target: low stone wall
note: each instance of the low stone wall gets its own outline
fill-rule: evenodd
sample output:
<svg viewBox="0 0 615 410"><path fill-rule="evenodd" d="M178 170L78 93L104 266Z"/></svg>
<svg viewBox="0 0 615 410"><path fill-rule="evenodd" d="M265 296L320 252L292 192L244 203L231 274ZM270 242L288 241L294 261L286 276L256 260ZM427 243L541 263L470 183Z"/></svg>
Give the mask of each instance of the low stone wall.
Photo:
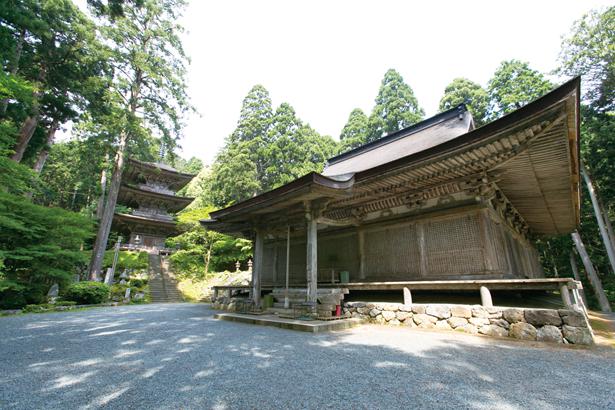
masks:
<svg viewBox="0 0 615 410"><path fill-rule="evenodd" d="M525 340L588 345L593 343L593 337L584 314L574 310L564 309L559 310L549 309L494 307L487 308L477 305L417 304L407 305L396 303L379 303L345 302L343 312L346 317L360 318L371 323L445 330L453 330L469 333L500 337L508 337Z"/></svg>

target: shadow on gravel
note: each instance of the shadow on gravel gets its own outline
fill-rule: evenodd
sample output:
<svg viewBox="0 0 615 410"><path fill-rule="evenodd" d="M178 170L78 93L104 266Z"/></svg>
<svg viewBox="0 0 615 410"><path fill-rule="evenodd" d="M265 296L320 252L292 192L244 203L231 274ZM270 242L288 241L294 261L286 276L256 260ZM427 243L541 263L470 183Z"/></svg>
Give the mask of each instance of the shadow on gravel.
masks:
<svg viewBox="0 0 615 410"><path fill-rule="evenodd" d="M0 408L332 408L393 408L426 407L493 408L607 408L613 405L613 357L589 351L494 342L485 339L370 326L349 331L317 335L214 320L205 305L148 305L92 311L19 317L0 321Z"/></svg>

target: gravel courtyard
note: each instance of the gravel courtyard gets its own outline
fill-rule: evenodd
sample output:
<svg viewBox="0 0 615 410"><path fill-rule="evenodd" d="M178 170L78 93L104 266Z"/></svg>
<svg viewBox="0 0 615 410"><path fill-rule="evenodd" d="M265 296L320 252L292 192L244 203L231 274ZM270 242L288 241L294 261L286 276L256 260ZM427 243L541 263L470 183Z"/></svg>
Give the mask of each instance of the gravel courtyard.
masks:
<svg viewBox="0 0 615 410"><path fill-rule="evenodd" d="M203 304L155 304L0 318L0 409L81 408L216 408L281 408L507 408L561 408L598 409L615 408L615 355L612 351L561 347L496 340L452 333L427 332L410 329L366 326L342 332L315 335L273 328L213 320L213 311Z"/></svg>

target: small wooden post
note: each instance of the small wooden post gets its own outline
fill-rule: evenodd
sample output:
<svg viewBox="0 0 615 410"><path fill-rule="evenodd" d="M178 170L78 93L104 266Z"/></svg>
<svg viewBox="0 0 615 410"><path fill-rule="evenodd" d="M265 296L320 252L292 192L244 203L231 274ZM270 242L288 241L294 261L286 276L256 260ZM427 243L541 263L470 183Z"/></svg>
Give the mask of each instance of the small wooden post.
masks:
<svg viewBox="0 0 615 410"><path fill-rule="evenodd" d="M116 267L118 260L119 256L119 252L121 244L122 237L118 235L117 241L115 247L114 258L113 260L111 270L112 268L111 276L113 277L115 273Z"/></svg>
<svg viewBox="0 0 615 410"><path fill-rule="evenodd" d="M581 173L587 186L590 197L594 210L595 215L603 241L611 266L613 273L615 273L615 251L611 242L603 217L593 185L585 168L584 164L581 164Z"/></svg>
<svg viewBox="0 0 615 410"><path fill-rule="evenodd" d="M261 289L261 279L263 263L263 242L264 236L262 230L258 229L256 231L254 246L254 262L252 270L252 290L253 288L252 296L254 304L256 309L260 309Z"/></svg>
<svg viewBox="0 0 615 410"><path fill-rule="evenodd" d="M287 310L289 307L289 299L288 295L289 289L289 278L290 256L290 225L288 225L287 228L286 254L286 258L285 281L285 291L284 306Z"/></svg>
<svg viewBox="0 0 615 410"><path fill-rule="evenodd" d="M602 312L611 312L610 305L604 291L603 287L599 278L595 271L593 266L578 232L574 232L571 234L577 250L582 260L589 280L593 287Z"/></svg>
<svg viewBox="0 0 615 410"><path fill-rule="evenodd" d="M412 298L410 289L406 287L404 287L403 290L404 301L404 305L412 305Z"/></svg>
<svg viewBox="0 0 615 410"><path fill-rule="evenodd" d="M493 307L492 297L488 288L484 286L481 286L480 289L481 303L483 307Z"/></svg>
<svg viewBox="0 0 615 410"><path fill-rule="evenodd" d="M570 262L573 275L576 281L581 282L581 279L578 270L576 258L573 249L571 249L570 254ZM584 289L580 289L580 295L582 299L584 305L587 306L587 301Z"/></svg>

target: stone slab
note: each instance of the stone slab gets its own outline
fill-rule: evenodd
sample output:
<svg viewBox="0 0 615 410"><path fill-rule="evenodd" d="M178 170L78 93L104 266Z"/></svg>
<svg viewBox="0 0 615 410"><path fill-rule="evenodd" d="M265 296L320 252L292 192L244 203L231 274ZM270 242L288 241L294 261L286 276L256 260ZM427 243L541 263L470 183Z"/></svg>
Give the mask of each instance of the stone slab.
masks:
<svg viewBox="0 0 615 410"><path fill-rule="evenodd" d="M213 316L216 319L265 326L271 326L285 329L308 332L315 333L348 329L359 325L364 322L358 318L343 319L331 321L322 321L318 320L308 321L304 320L280 318L273 315L263 315L257 316L245 314L233 313L221 313Z"/></svg>

